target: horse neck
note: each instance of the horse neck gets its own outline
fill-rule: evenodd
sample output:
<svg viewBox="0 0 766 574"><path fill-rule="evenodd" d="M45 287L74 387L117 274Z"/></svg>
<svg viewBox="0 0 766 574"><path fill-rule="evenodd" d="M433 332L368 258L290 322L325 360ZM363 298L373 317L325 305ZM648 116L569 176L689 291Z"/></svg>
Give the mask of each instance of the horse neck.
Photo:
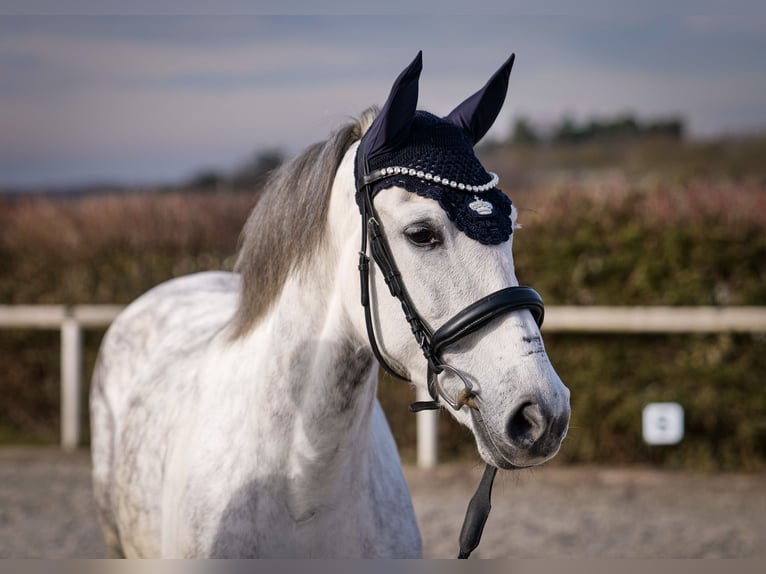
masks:
<svg viewBox="0 0 766 574"><path fill-rule="evenodd" d="M290 487L300 491L303 480L315 490L320 482L344 484L338 473L346 473L345 485L367 463L369 450L371 415L377 388L377 371L368 348L353 332L343 308L339 278L325 255L320 253L314 259L313 267L288 279L280 296L269 313L246 341L244 351L258 357L258 377L267 387L261 396L275 397L268 407L281 435L286 441L283 461L292 479Z"/></svg>

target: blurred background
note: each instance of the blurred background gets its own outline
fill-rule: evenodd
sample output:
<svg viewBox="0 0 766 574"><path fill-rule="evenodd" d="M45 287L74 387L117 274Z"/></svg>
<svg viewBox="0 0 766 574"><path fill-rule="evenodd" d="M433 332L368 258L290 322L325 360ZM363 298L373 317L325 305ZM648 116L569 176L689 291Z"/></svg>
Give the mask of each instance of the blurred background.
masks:
<svg viewBox="0 0 766 574"><path fill-rule="evenodd" d="M0 11L0 304L125 304L164 279L201 270L232 269L239 232L270 170L370 106L383 103L394 78L421 48L425 54L419 107L443 115L482 85L512 51L517 55L505 109L477 152L519 208L522 227L514 242L520 282L535 286L548 305L764 306L766 295L766 19L743 16L669 14L650 1L644 13L621 16L531 15L510 13L321 15L15 15ZM550 333L545 340L551 360L572 393L572 430L554 464L581 463L645 465L691 470L761 471L766 467L766 337L761 333L614 335ZM54 444L59 441L59 331L0 329L0 444ZM641 412L646 403L676 401L685 409L685 436L678 445L657 447L642 441ZM414 460L415 422L405 407L413 398L405 384L383 378L380 393L405 461ZM439 429L442 460L477 459L472 437L444 415ZM85 330L83 401L103 329ZM81 413L87 443L87 411Z"/></svg>

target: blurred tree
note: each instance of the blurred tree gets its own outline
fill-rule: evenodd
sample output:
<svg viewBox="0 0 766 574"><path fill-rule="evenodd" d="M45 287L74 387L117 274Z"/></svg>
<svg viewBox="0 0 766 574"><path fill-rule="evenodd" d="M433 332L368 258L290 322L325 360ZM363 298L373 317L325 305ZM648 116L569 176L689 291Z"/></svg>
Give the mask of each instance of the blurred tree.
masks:
<svg viewBox="0 0 766 574"><path fill-rule="evenodd" d="M655 121L647 125L645 130L648 135L656 135L676 140L682 140L685 132L684 120L677 118L672 118Z"/></svg>
<svg viewBox="0 0 766 574"><path fill-rule="evenodd" d="M566 115L554 130L552 139L553 143L575 143L580 139L579 135L579 131L573 119Z"/></svg>
<svg viewBox="0 0 766 574"><path fill-rule="evenodd" d="M598 124L599 129L595 130L590 138L619 139L629 139L641 136L644 129L632 114L622 114L611 120L603 121Z"/></svg>
<svg viewBox="0 0 766 574"><path fill-rule="evenodd" d="M235 171L232 177L232 183L234 187L241 188L258 188L264 184L269 174L283 163L284 159L284 154L279 149L271 149L258 152L248 161Z"/></svg>
<svg viewBox="0 0 766 574"><path fill-rule="evenodd" d="M222 173L214 169L205 169L198 172L194 175L186 182L183 185L184 188L204 191L217 190L226 182L226 176Z"/></svg>
<svg viewBox="0 0 766 574"><path fill-rule="evenodd" d="M538 144L541 138L537 133L531 121L524 117L520 117L515 120L513 131L511 138L511 144L521 146L533 146Z"/></svg>
<svg viewBox="0 0 766 574"><path fill-rule="evenodd" d="M684 123L682 119L677 117L653 121L640 121L633 114L625 113L606 119L593 118L583 123L579 124L569 116L565 116L558 125L554 127L551 138L553 144L572 144L597 141L632 140L650 136L659 136L676 140L682 140L684 132Z"/></svg>

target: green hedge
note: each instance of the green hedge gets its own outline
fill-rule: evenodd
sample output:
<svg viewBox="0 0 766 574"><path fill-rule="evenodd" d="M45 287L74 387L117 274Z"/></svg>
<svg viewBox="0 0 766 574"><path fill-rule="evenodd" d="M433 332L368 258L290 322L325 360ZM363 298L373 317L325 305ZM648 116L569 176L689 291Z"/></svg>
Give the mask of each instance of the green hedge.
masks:
<svg viewBox="0 0 766 574"><path fill-rule="evenodd" d="M766 305L766 189L754 182L732 184L689 184L669 188L610 184L543 187L512 193L523 227L515 234L516 271L522 283L533 285L549 304L620 305ZM747 335L600 336L594 335L546 335L546 345L553 364L572 392L573 427L557 460L564 462L661 464L677 468L755 470L766 467L766 394L763 390L766 358L766 338ZM0 203L0 304L41 303L126 303L147 289L168 278L200 270L231 268L239 231L253 203L253 194L171 194L97 197L59 202L43 200ZM1 442L49 443L58 440L58 334L54 332L0 331L0 438ZM640 419L644 403L674 399L685 406L687 423L685 440L676 447L648 447L641 442ZM413 395L404 383L382 378L380 395L405 458L414 457L414 418L405 410ZM442 457L476 456L471 435L444 415L440 432ZM90 373L101 332L87 332L86 372Z"/></svg>
<svg viewBox="0 0 766 574"><path fill-rule="evenodd" d="M666 336L549 334L545 336L548 354L559 375L571 391L572 417L570 431L556 460L560 463L656 464L669 468L704 470L762 470L766 465L766 395L763 391L763 378L766 371L766 339L747 335L680 335ZM651 447L643 443L641 432L641 410L646 403L677 400L685 408L685 437L679 445ZM380 393L404 458L414 461L415 429L406 410L407 402L413 399L404 384L383 377ZM440 455L445 458L474 456L475 448L470 432L455 430L455 424L445 412L440 423Z"/></svg>

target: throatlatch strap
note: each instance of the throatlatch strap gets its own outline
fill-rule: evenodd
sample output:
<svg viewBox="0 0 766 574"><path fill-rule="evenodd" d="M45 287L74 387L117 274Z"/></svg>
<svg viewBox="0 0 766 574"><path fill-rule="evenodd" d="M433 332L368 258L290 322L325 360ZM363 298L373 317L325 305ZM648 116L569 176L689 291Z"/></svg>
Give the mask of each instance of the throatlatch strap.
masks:
<svg viewBox="0 0 766 574"><path fill-rule="evenodd" d="M460 547L458 557L460 559L467 559L479 543L491 508L491 493L494 479L497 471L496 467L487 464L477 490L469 503L459 537L459 543Z"/></svg>

